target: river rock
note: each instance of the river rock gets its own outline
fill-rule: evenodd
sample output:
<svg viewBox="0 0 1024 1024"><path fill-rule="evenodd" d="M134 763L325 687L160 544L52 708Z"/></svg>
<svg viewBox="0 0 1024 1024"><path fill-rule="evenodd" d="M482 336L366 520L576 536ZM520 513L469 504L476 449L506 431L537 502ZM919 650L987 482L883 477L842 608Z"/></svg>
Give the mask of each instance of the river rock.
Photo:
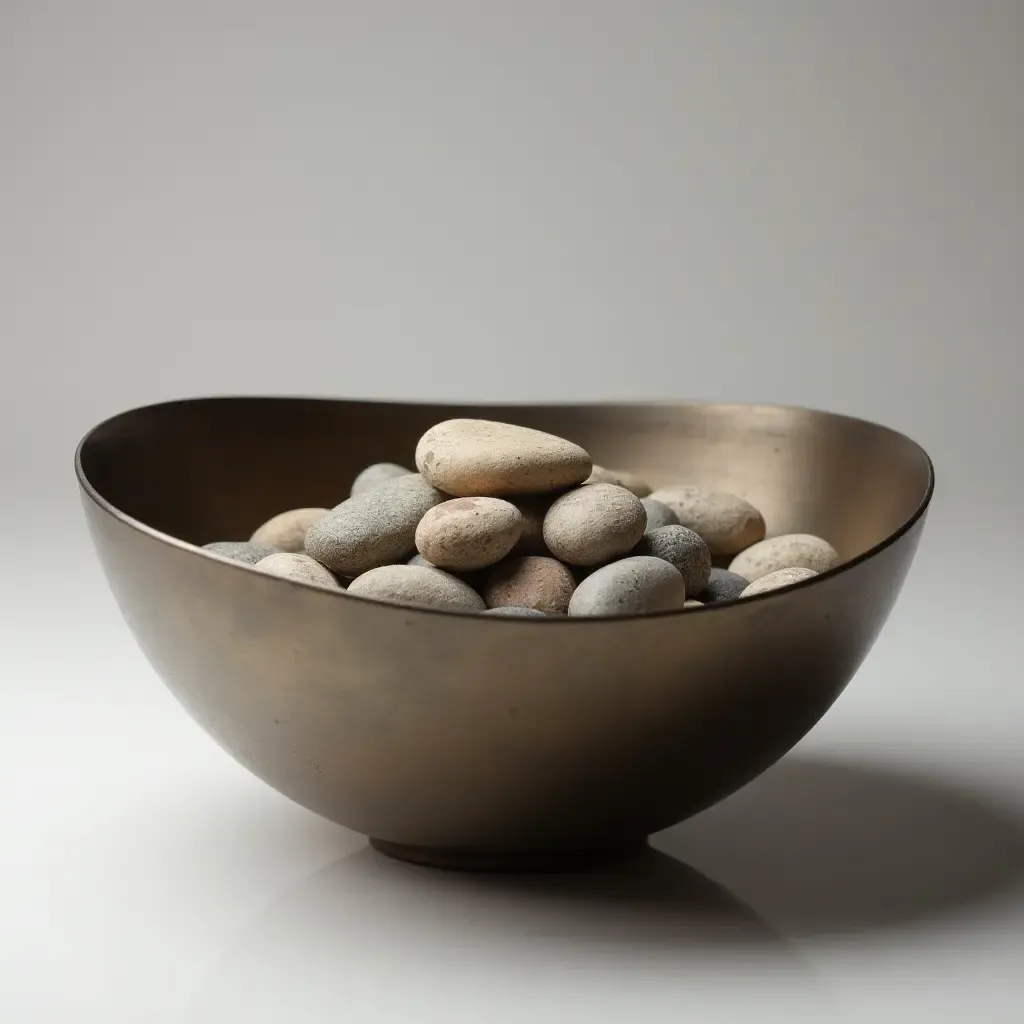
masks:
<svg viewBox="0 0 1024 1024"><path fill-rule="evenodd" d="M635 615L683 608L686 600L685 583L680 573L665 560L648 556L634 556L619 560L594 571L577 588L569 604L568 612L570 616L600 616Z"/></svg>
<svg viewBox="0 0 1024 1024"><path fill-rule="evenodd" d="M263 558L275 553L277 549L266 545L250 542L218 541L203 545L203 549L218 555L250 565L254 565Z"/></svg>
<svg viewBox="0 0 1024 1024"><path fill-rule="evenodd" d="M368 570L353 581L348 588L349 595L380 601L455 611L481 612L485 610L484 600L469 585L440 569L406 565L389 565Z"/></svg>
<svg viewBox="0 0 1024 1024"><path fill-rule="evenodd" d="M538 556L527 556L508 560L495 567L490 573L484 588L484 597L488 608L515 607L529 607L548 614L565 614L576 587L576 581L571 570L554 558Z"/></svg>
<svg viewBox="0 0 1024 1024"><path fill-rule="evenodd" d="M747 586L742 593L741 597L748 597L774 590L780 589L819 575L815 570L804 568L786 568L762 576Z"/></svg>
<svg viewBox="0 0 1024 1024"><path fill-rule="evenodd" d="M251 543L272 548L281 552L297 553L303 551L305 536L310 526L329 511L325 508L312 507L293 509L280 513L268 520L255 531L250 539Z"/></svg>
<svg viewBox="0 0 1024 1024"><path fill-rule="evenodd" d="M288 579L311 583L332 589L340 589L340 584L333 574L313 558L305 554L290 552L280 552L267 556L256 563L256 568L268 574Z"/></svg>
<svg viewBox="0 0 1024 1024"><path fill-rule="evenodd" d="M350 496L355 496L372 490L389 480L405 476L412 475L413 471L403 466L393 463L386 462L369 465L357 475L350 489Z"/></svg>
<svg viewBox="0 0 1024 1024"><path fill-rule="evenodd" d="M714 604L739 598L750 583L745 578L728 570L717 567L712 567L707 586L697 595L704 604Z"/></svg>
<svg viewBox="0 0 1024 1024"><path fill-rule="evenodd" d="M674 566L683 576L688 593L696 594L701 592L708 582L712 566L711 555L706 543L696 532L680 525L669 525L653 531L647 531L633 551L633 555L648 555L661 558Z"/></svg>
<svg viewBox="0 0 1024 1024"><path fill-rule="evenodd" d="M649 496L667 505L676 515L680 524L695 531L705 540L713 556L734 555L763 538L765 534L765 522L760 512L747 501L731 493L710 491L699 487L682 485L657 490Z"/></svg>
<svg viewBox="0 0 1024 1024"><path fill-rule="evenodd" d="M641 500L647 515L646 533L670 525L679 525L679 520L674 511L661 501L648 497Z"/></svg>
<svg viewBox="0 0 1024 1024"><path fill-rule="evenodd" d="M839 555L829 543L821 538L810 534L789 534L762 540L740 553L730 564L729 569L752 582L764 576L782 569L793 568L811 569L818 573L826 572L840 564Z"/></svg>
<svg viewBox="0 0 1024 1024"><path fill-rule="evenodd" d="M576 566L594 566L631 552L643 535L646 524L646 512L640 499L624 488L612 484L596 483L567 492L555 500L545 516L543 527L544 540L550 552L563 561Z"/></svg>
<svg viewBox="0 0 1024 1024"><path fill-rule="evenodd" d="M426 511L416 528L415 541L418 552L435 565L445 570L472 571L496 564L512 551L520 537L523 517L516 506L501 499L489 497L452 498Z"/></svg>
<svg viewBox="0 0 1024 1024"><path fill-rule="evenodd" d="M518 617L539 617L543 618L547 617L544 612L532 608L511 606L503 606L501 607L489 608L483 614L495 616Z"/></svg>

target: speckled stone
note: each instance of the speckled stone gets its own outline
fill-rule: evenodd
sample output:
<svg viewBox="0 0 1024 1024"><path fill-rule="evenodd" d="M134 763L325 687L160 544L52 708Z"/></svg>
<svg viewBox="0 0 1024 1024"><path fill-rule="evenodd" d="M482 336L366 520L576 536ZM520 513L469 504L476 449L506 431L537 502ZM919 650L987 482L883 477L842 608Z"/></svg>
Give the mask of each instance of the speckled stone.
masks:
<svg viewBox="0 0 1024 1024"><path fill-rule="evenodd" d="M646 533L648 533L666 526L679 525L679 521L674 511L661 501L649 497L641 499L647 515Z"/></svg>
<svg viewBox="0 0 1024 1024"><path fill-rule="evenodd" d="M454 419L435 425L423 435L416 448L416 465L425 478L436 487L454 496L499 496L549 493L582 483L591 472L592 463L586 451L570 441L529 428L486 420Z"/></svg>
<svg viewBox="0 0 1024 1024"><path fill-rule="evenodd" d="M570 616L600 616L635 615L683 608L685 603L685 584L681 575L673 566L661 559L648 556L636 556L622 559L598 569L579 585L570 602L568 612Z"/></svg>
<svg viewBox="0 0 1024 1024"><path fill-rule="evenodd" d="M311 507L292 509L278 514L265 522L253 534L249 542L262 546L272 548L282 552L298 553L303 551L305 536L310 526L330 510L324 508Z"/></svg>
<svg viewBox="0 0 1024 1024"><path fill-rule="evenodd" d="M576 587L576 582L570 569L557 560L549 557L527 556L508 560L495 567L489 575L484 590L485 601L489 608L510 607L529 607L548 614L565 614Z"/></svg>
<svg viewBox="0 0 1024 1024"><path fill-rule="evenodd" d="M786 568L762 576L747 586L740 596L749 597L774 590L785 588L801 581L815 577L819 575L815 570L804 568Z"/></svg>
<svg viewBox="0 0 1024 1024"><path fill-rule="evenodd" d="M354 480L350 490L350 496L355 496L373 490L389 480L413 474L412 470L397 464L385 462L372 464L361 471Z"/></svg>
<svg viewBox="0 0 1024 1024"><path fill-rule="evenodd" d="M203 545L204 550L246 564L253 565L262 559L277 552L275 548L250 542L220 541Z"/></svg>
<svg viewBox="0 0 1024 1024"><path fill-rule="evenodd" d="M494 565L510 553L520 538L523 517L516 506L501 499L489 497L469 497L448 500L427 511L416 528L415 541L418 552L435 565L446 570L470 571Z"/></svg>
<svg viewBox="0 0 1024 1024"><path fill-rule="evenodd" d="M699 599L705 604L713 604L739 598L750 583L746 579L725 569L713 567L710 573L708 585L698 593Z"/></svg>
<svg viewBox="0 0 1024 1024"><path fill-rule="evenodd" d="M256 568L263 572L280 577L314 584L332 589L340 589L340 584L333 574L313 558L305 554L290 552L280 552L267 556L256 563Z"/></svg>
<svg viewBox="0 0 1024 1024"><path fill-rule="evenodd" d="M694 530L705 540L713 556L734 555L763 538L765 534L765 523L762 514L748 502L732 493L711 491L698 487L681 485L657 490L649 496L671 507L680 524Z"/></svg>
<svg viewBox="0 0 1024 1024"><path fill-rule="evenodd" d="M770 538L757 543L740 553L730 564L729 569L752 582L764 576L782 569L793 568L811 569L818 573L826 572L840 564L839 553L826 541L811 534L790 534Z"/></svg>
<svg viewBox="0 0 1024 1024"><path fill-rule="evenodd" d="M648 531L633 550L633 555L648 555L661 558L674 566L683 576L688 593L699 594L708 583L712 566L710 552L707 545L697 533L680 525L669 525L653 531Z"/></svg>
<svg viewBox="0 0 1024 1024"><path fill-rule="evenodd" d="M531 608L525 607L503 606L501 607L489 608L483 614L495 616L516 617L538 617L543 618L547 617L544 612Z"/></svg>
<svg viewBox="0 0 1024 1024"><path fill-rule="evenodd" d="M370 570L353 580L348 589L350 595L378 601L457 611L480 612L485 610L484 600L469 585L440 569L406 565L388 565Z"/></svg>
<svg viewBox="0 0 1024 1024"><path fill-rule="evenodd" d="M414 552L416 527L428 510L446 500L446 496L431 486L416 473L386 481L377 487L344 501L312 525L306 535L305 545L307 553L336 573L346 576L356 576L371 569L406 559Z"/></svg>
<svg viewBox="0 0 1024 1024"><path fill-rule="evenodd" d="M646 524L646 513L640 499L624 488L611 484L595 483L568 492L554 501L545 516L543 527L544 540L550 552L563 561L577 566L595 566L631 552L643 535Z"/></svg>

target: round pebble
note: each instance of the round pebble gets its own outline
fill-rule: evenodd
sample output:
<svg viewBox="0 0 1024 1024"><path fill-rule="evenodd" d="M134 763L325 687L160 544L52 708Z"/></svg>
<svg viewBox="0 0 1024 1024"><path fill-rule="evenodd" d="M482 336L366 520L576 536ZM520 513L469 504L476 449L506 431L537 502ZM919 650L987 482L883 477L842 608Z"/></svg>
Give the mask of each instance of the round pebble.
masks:
<svg viewBox="0 0 1024 1024"><path fill-rule="evenodd" d="M483 614L495 616L518 617L547 617L544 612L528 607L503 606L501 607L489 608Z"/></svg>
<svg viewBox="0 0 1024 1024"><path fill-rule="evenodd" d="M355 596L380 601L455 611L481 612L485 610L484 600L469 585L440 569L406 565L389 565L368 570L349 585L348 593Z"/></svg>
<svg viewBox="0 0 1024 1024"><path fill-rule="evenodd" d="M350 490L350 497L373 490L389 480L413 474L412 470L394 463L385 462L372 464L361 471L354 480Z"/></svg>
<svg viewBox="0 0 1024 1024"><path fill-rule="evenodd" d="M490 573L484 588L484 597L488 608L515 607L529 607L547 614L565 614L576 587L576 581L570 569L554 558L538 556L527 556L510 560L495 567Z"/></svg>
<svg viewBox="0 0 1024 1024"><path fill-rule="evenodd" d="M333 571L346 576L356 576L369 570L405 559L414 551L417 525L428 510L446 500L446 496L431 486L416 473L392 479L343 502L313 524L307 533L305 543L307 553Z"/></svg>
<svg viewBox="0 0 1024 1024"><path fill-rule="evenodd" d="M789 534L760 541L737 555L730 565L730 570L744 577L751 582L782 569L791 568L811 569L818 573L826 572L841 563L838 553L827 541L811 534Z"/></svg>
<svg viewBox="0 0 1024 1024"><path fill-rule="evenodd" d="M586 480L592 469L591 459L583 448L567 440L529 428L487 420L454 419L435 425L424 434L417 445L415 459L417 468L430 483L451 495L469 497L547 493L574 486Z"/></svg>
<svg viewBox="0 0 1024 1024"><path fill-rule="evenodd" d="M254 565L262 559L277 552L275 548L250 542L221 541L203 545L204 550L250 565Z"/></svg>
<svg viewBox="0 0 1024 1024"><path fill-rule="evenodd" d="M648 556L635 556L622 559L600 568L587 577L576 590L569 605L568 612L569 616L598 616L635 615L683 608L685 603L685 584L681 575L672 565L661 559Z"/></svg>
<svg viewBox="0 0 1024 1024"><path fill-rule="evenodd" d="M288 579L306 582L333 589L340 589L339 583L332 573L314 559L306 554L290 552L280 552L267 556L256 563L256 568L268 574Z"/></svg>
<svg viewBox="0 0 1024 1024"><path fill-rule="evenodd" d="M512 551L521 534L522 515L516 506L501 499L489 497L454 498L437 505L426 512L416 528L415 541L418 552L439 568L458 571L471 571L496 564Z"/></svg>
<svg viewBox="0 0 1024 1024"><path fill-rule="evenodd" d="M281 552L298 553L303 551L305 536L310 526L329 511L325 508L312 507L294 509L280 513L268 520L255 531L250 539L251 543L275 549Z"/></svg>
<svg viewBox="0 0 1024 1024"><path fill-rule="evenodd" d="M728 492L715 492L692 486L675 486L655 491L649 496L669 506L676 515L680 524L694 530L705 540L713 556L734 555L763 538L765 534L765 522L760 512L744 499Z"/></svg>
<svg viewBox="0 0 1024 1024"><path fill-rule="evenodd" d="M700 599L706 604L714 604L739 598L750 582L744 578L723 568L713 567L710 572L708 584L699 594Z"/></svg>
<svg viewBox="0 0 1024 1024"><path fill-rule="evenodd" d="M640 499L624 488L612 484L596 483L567 492L554 501L546 514L543 525L543 536L548 549L558 558L570 564L587 567L600 564L632 551L643 535L646 525L646 513Z"/></svg>
<svg viewBox="0 0 1024 1024"><path fill-rule="evenodd" d="M680 525L662 527L653 531L648 531L633 550L633 555L648 555L661 558L674 566L683 576L688 593L700 593L707 585L712 567L710 551L701 537L694 531Z"/></svg>
<svg viewBox="0 0 1024 1024"><path fill-rule="evenodd" d="M815 570L804 568L786 568L762 576L747 586L742 593L741 597L747 597L787 587L791 585L820 575Z"/></svg>
<svg viewBox="0 0 1024 1024"><path fill-rule="evenodd" d="M678 517L669 506L658 500L649 497L641 499L647 515L646 533L666 526L675 525L680 525Z"/></svg>

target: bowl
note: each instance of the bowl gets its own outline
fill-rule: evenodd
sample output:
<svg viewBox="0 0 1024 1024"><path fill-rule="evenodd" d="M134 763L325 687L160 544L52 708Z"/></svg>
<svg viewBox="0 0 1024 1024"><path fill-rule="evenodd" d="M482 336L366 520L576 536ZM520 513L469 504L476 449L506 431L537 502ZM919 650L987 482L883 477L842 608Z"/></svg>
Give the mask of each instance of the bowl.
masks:
<svg viewBox="0 0 1024 1024"><path fill-rule="evenodd" d="M366 835L384 852L413 861L453 867L521 867L570 863L630 848L725 797L769 767L813 727L853 677L894 605L917 548L933 489L932 463L919 445L893 430L847 416L780 406L720 404L465 406L239 396L178 401L125 412L97 426L78 445L76 467L88 525L106 577L130 630L152 665L184 708L227 752L267 784L316 813ZM739 493L763 511L771 534L808 531L828 538L845 560L839 568L791 588L724 604L633 618L523 619L451 613L385 604L274 577L196 547L212 540L246 539L260 522L289 507L337 505L361 467L380 460L409 464L419 435L437 422L457 415L505 420L546 430L582 444L599 464L635 470L654 487L681 480Z"/></svg>

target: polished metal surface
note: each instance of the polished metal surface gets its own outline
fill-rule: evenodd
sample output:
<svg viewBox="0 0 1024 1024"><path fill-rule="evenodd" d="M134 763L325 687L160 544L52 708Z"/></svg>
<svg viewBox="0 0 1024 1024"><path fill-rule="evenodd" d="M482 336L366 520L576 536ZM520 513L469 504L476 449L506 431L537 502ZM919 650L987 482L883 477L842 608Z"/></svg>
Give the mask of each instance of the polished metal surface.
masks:
<svg viewBox="0 0 1024 1024"><path fill-rule="evenodd" d="M721 799L774 763L819 720L859 668L898 596L922 532L934 482L930 460L915 442L883 427L836 415L791 408L740 405L467 407L270 398L224 398L175 402L127 412L96 427L80 444L76 462L89 527L110 586L139 645L181 704L225 750L267 783L311 810L372 837L388 853L457 866L568 858L585 851L623 849ZM375 603L275 577L195 548L210 540L245 539L259 523L288 507L337 505L358 470L374 460L410 464L416 440L434 422L461 414L500 419L545 429L583 444L599 464L635 470L656 486L680 480L738 492L764 511L770 534L810 531L831 540L845 560L842 568L790 589L716 607L615 620L521 619L441 613Z"/></svg>

